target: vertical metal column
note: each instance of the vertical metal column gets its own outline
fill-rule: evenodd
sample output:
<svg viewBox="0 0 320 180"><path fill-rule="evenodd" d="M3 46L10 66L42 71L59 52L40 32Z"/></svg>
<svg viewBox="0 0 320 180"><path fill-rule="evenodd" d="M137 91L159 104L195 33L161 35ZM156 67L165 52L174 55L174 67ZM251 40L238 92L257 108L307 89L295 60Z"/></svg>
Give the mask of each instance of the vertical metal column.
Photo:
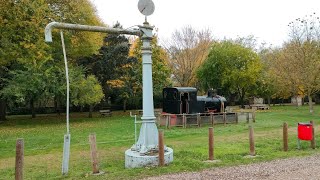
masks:
<svg viewBox="0 0 320 180"><path fill-rule="evenodd" d="M143 36L141 38L143 43L142 50L142 54L143 76L143 108L142 125L140 131L140 135L138 141L138 152L143 155L143 154L147 154L150 150L157 149L158 143L158 130L155 121L156 118L154 114L153 92L152 71L152 61L151 57L152 53L151 48L151 41L153 36L152 31L153 29L146 21L143 26L139 26L140 30L143 32Z"/></svg>

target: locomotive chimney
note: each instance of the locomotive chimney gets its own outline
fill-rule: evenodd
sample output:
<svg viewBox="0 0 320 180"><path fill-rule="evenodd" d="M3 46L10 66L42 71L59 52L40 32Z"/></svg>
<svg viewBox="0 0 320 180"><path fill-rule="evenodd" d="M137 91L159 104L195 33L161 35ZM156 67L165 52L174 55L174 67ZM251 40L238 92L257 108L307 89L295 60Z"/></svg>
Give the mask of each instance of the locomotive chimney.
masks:
<svg viewBox="0 0 320 180"><path fill-rule="evenodd" d="M207 97L211 97L210 98L217 96L217 90L212 88L208 90Z"/></svg>

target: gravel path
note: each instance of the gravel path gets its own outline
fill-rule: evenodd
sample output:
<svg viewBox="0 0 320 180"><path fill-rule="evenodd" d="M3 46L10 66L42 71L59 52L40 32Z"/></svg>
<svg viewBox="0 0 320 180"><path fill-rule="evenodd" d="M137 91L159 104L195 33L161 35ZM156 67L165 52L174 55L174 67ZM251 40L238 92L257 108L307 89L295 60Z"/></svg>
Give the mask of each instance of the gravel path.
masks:
<svg viewBox="0 0 320 180"><path fill-rule="evenodd" d="M197 180L205 180L209 179L222 180L320 180L320 154L311 156L295 158L276 160L268 162L251 164L249 165L243 165L231 167L216 168L204 170L199 172L190 172L174 174L165 175L157 177L150 177L145 180L164 180L169 179L190 180L188 179Z"/></svg>

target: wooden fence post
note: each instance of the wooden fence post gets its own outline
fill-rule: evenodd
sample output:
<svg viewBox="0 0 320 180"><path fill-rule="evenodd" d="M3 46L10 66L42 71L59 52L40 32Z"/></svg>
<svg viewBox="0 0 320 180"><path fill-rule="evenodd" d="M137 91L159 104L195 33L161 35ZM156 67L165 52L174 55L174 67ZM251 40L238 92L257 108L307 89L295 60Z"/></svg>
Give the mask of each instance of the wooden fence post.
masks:
<svg viewBox="0 0 320 180"><path fill-rule="evenodd" d="M92 166L93 174L95 174L99 173L98 155L97 152L96 139L96 135L94 134L90 134L89 137L90 146L91 156Z"/></svg>
<svg viewBox="0 0 320 180"><path fill-rule="evenodd" d="M249 128L249 135L250 149L250 154L251 156L255 156L256 153L255 152L254 136L254 134L253 127L250 125Z"/></svg>
<svg viewBox="0 0 320 180"><path fill-rule="evenodd" d="M213 127L209 127L209 139L208 137L209 141L209 160L214 160L214 136Z"/></svg>
<svg viewBox="0 0 320 180"><path fill-rule="evenodd" d="M198 127L201 127L201 118L200 113L197 113L197 121Z"/></svg>
<svg viewBox="0 0 320 180"><path fill-rule="evenodd" d="M168 126L169 129L171 129L171 115L167 114Z"/></svg>
<svg viewBox="0 0 320 180"><path fill-rule="evenodd" d="M184 112L182 116L183 122L183 128L186 128L187 124L187 121L185 113Z"/></svg>
<svg viewBox="0 0 320 180"><path fill-rule="evenodd" d="M239 116L238 112L235 112L236 120L236 124L238 124L238 114Z"/></svg>
<svg viewBox="0 0 320 180"><path fill-rule="evenodd" d="M210 115L212 127L214 126L214 113L211 112Z"/></svg>
<svg viewBox="0 0 320 180"><path fill-rule="evenodd" d="M15 180L22 180L23 178L23 173L24 157L24 140L22 139L17 139L16 144L16 153L15 170Z"/></svg>
<svg viewBox="0 0 320 180"><path fill-rule="evenodd" d="M254 108L252 114L252 119L253 123L255 123L256 117L256 108Z"/></svg>
<svg viewBox="0 0 320 180"><path fill-rule="evenodd" d="M283 149L284 151L288 151L288 124L285 122L283 125Z"/></svg>
<svg viewBox="0 0 320 180"><path fill-rule="evenodd" d="M227 119L226 116L226 112L223 112L223 117L224 125L225 127Z"/></svg>
<svg viewBox="0 0 320 180"><path fill-rule="evenodd" d="M164 166L165 162L164 164L164 134L163 130L159 130L158 133L159 148L158 146L159 150L159 166Z"/></svg>
<svg viewBox="0 0 320 180"><path fill-rule="evenodd" d="M312 126L312 134L311 147L313 149L317 148L316 147L315 135L314 130L315 129L314 126L314 121L313 120L311 121L310 122Z"/></svg>

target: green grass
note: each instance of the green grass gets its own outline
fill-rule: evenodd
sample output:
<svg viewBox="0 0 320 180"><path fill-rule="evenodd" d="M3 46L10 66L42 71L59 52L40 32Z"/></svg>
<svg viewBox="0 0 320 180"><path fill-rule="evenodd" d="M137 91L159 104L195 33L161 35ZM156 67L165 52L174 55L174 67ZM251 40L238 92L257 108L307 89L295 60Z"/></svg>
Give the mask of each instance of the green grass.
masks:
<svg viewBox="0 0 320 180"><path fill-rule="evenodd" d="M208 159L208 125L200 128L194 127L185 129L181 128L165 129L165 144L174 149L174 162L167 167L152 167L133 169L124 169L124 151L132 146L134 142L134 127L133 122L128 113L115 112L112 117L99 117L96 113L93 119L86 118L87 114L72 114L70 121L71 139L71 152L69 172L68 176L61 176L61 168L63 141L63 136L66 130L64 116L48 115L39 115L36 119L32 119L28 116L9 116L9 121L0 124L0 179L14 179L15 143L17 138L23 138L25 143L24 179L138 179L148 176L155 176L170 173L188 171L198 171L207 168L244 164L298 156L311 155L320 152L310 148L310 142L302 141L302 150L296 150L296 136L297 122L307 122L314 119L316 125L320 124L319 113L310 116L307 106L298 108L291 106L277 106L268 111L262 112L257 112L254 125L256 152L259 156L255 158L243 158L249 153L248 132L248 124L244 121L238 124L216 125L214 129L215 139L215 158L221 160L221 163L213 164L202 162ZM100 169L106 173L100 176L94 176L90 174L91 170L88 139L88 134L96 132ZM282 122L289 122L289 152L282 152ZM315 127L317 144L320 144L319 126ZM320 106L316 106L314 112L320 112Z"/></svg>

